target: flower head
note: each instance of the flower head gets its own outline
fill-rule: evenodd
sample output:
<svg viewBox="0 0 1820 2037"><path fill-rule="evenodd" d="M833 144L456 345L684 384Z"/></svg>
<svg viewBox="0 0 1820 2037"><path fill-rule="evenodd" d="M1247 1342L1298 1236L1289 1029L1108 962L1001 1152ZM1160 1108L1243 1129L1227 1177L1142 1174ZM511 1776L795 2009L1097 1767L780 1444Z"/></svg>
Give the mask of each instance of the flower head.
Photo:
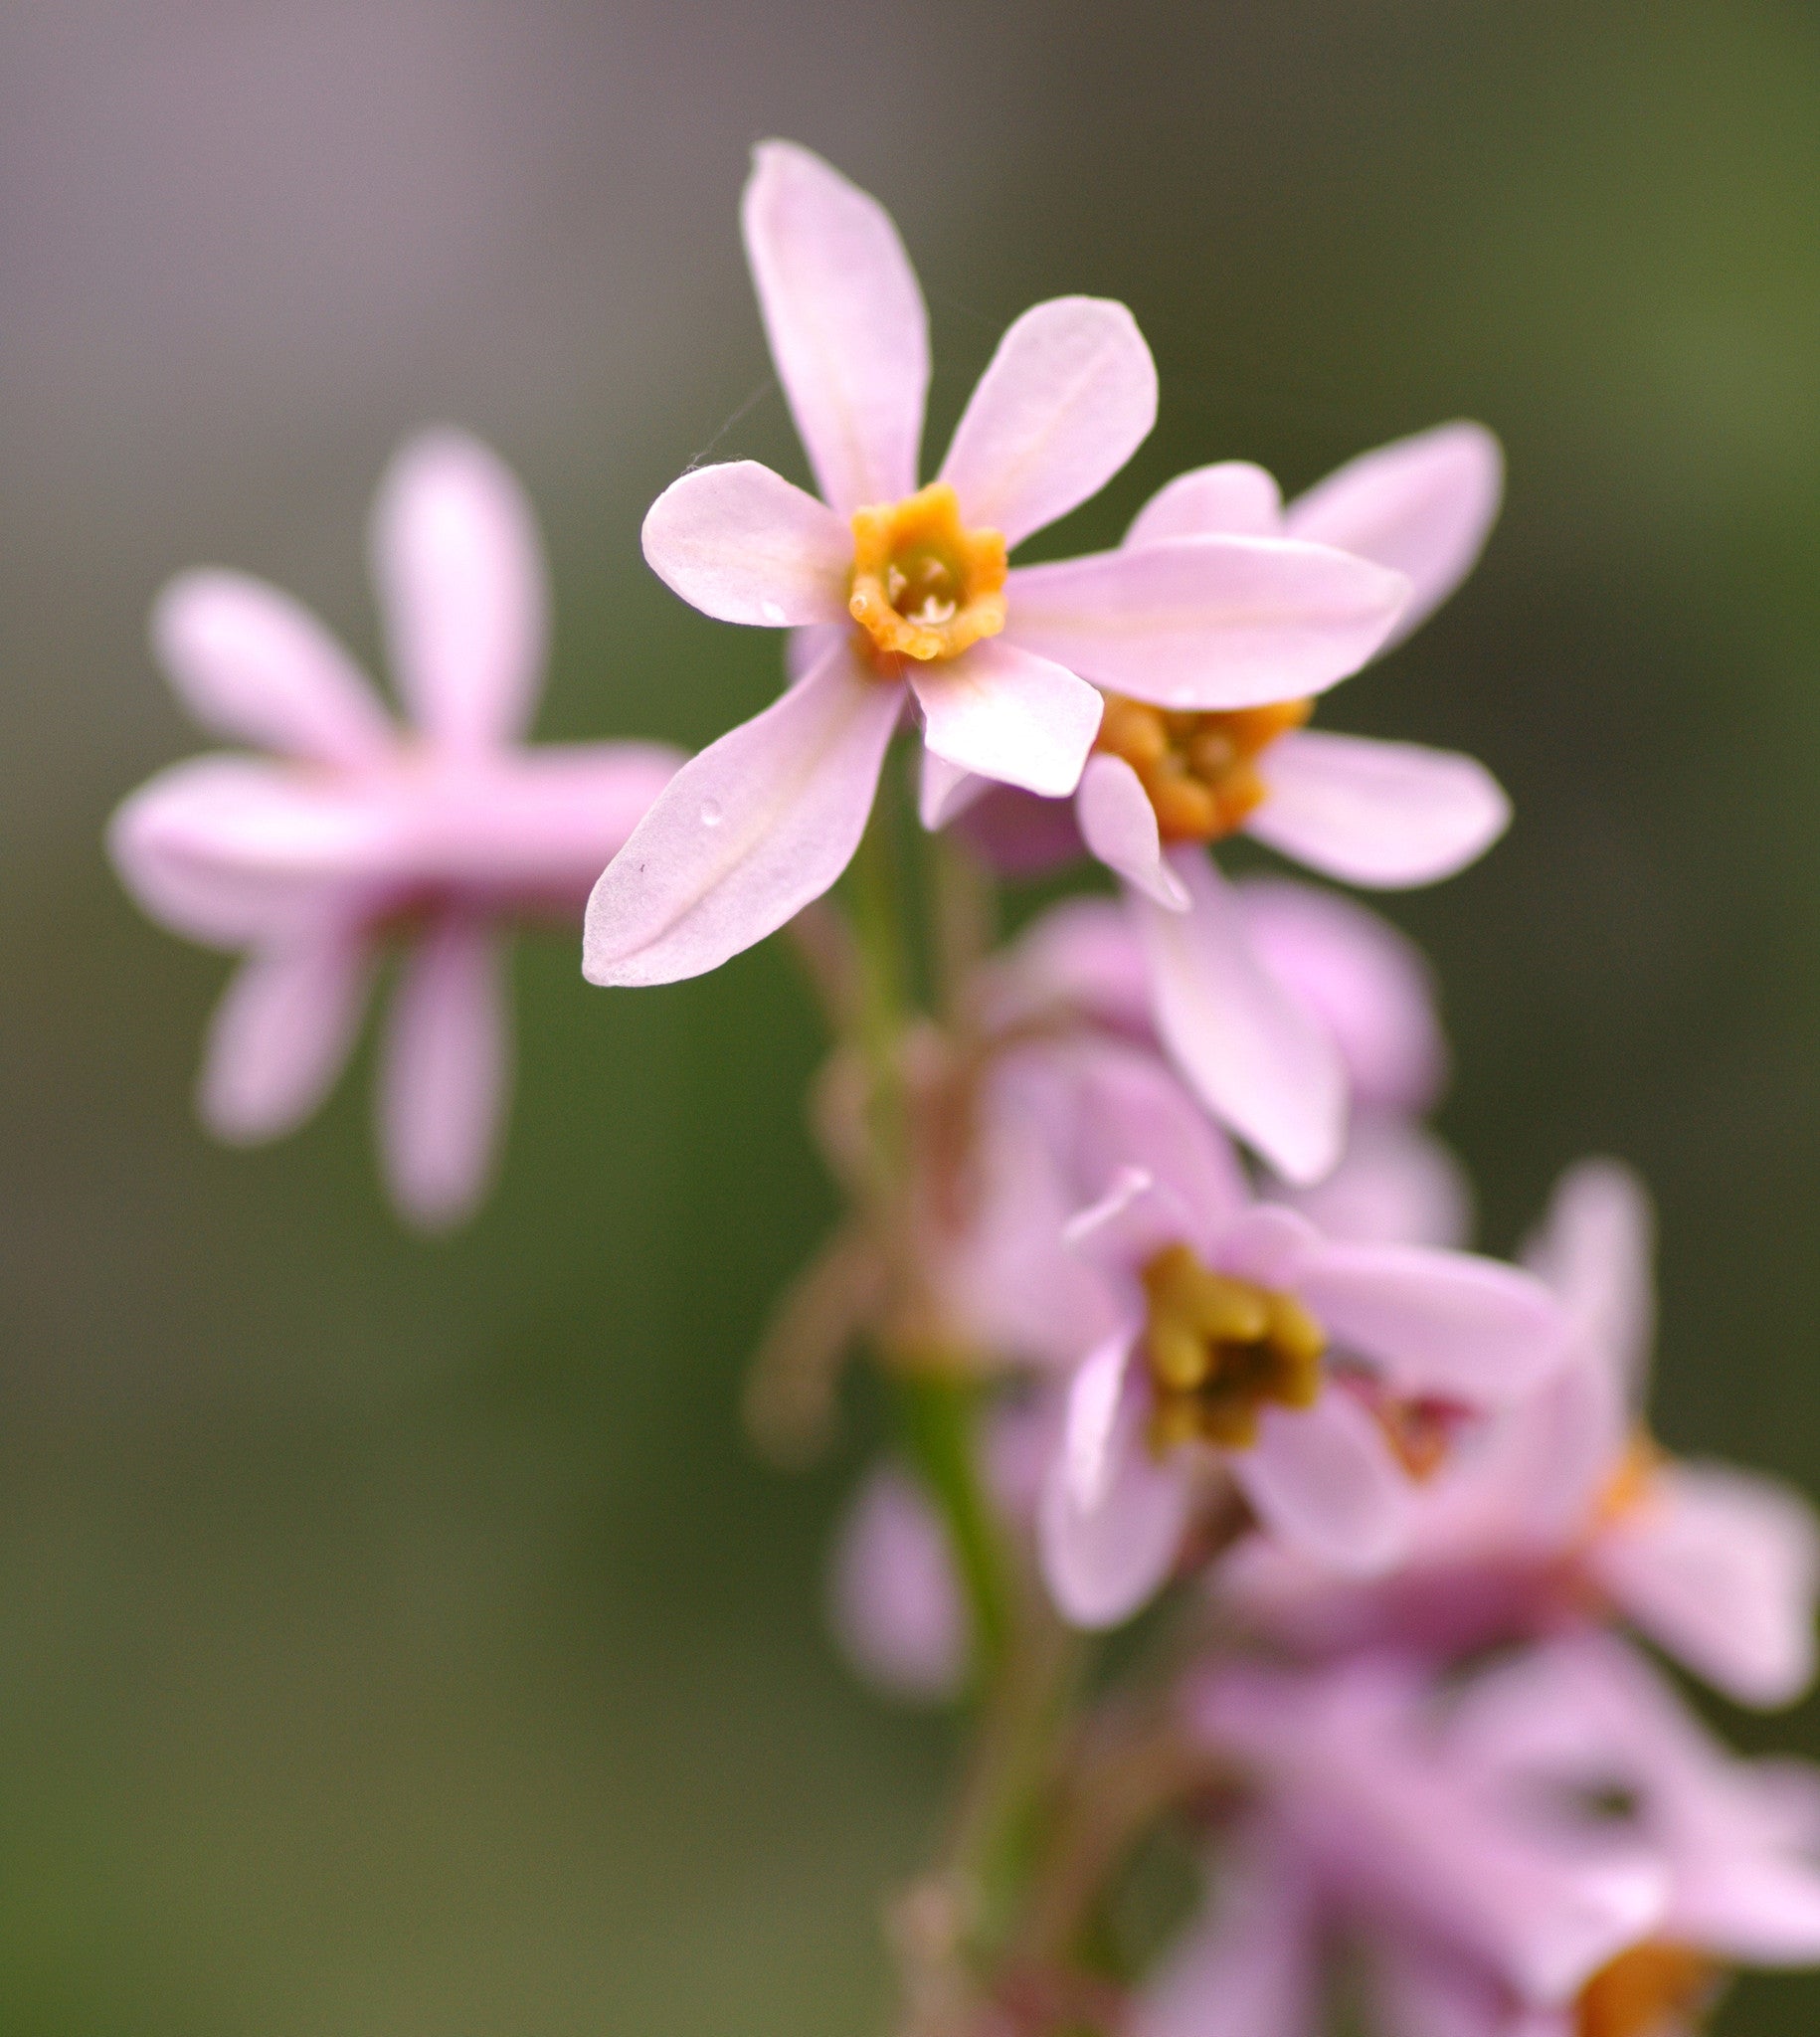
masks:
<svg viewBox="0 0 1820 2037"><path fill-rule="evenodd" d="M685 600L722 621L795 629L806 637L796 681L781 699L692 760L604 877L590 905L584 969L598 984L652 984L702 973L758 940L828 888L854 853L891 736L909 710L925 742L924 816L932 824L975 777L1057 798L1075 791L1101 721L1101 686L1177 709L1242 709L1316 693L1362 663L1386 638L1407 593L1401 574L1321 544L1278 534L1199 535L1053 564L1008 566L1015 546L1092 495L1125 464L1156 419L1156 368L1129 310L1108 300L1068 296L1037 305L1010 326L969 403L935 481L916 484L929 357L924 302L893 224L876 203L804 148L774 141L761 145L742 206L745 243L774 360L819 488L820 500L750 461L686 472L652 505L643 530L648 563Z"/></svg>
<svg viewBox="0 0 1820 2037"><path fill-rule="evenodd" d="M220 1137L245 1144L281 1135L314 1111L351 1051L377 956L394 936L409 950L380 1064L381 1148L394 1201L413 1221L435 1228L467 1215L485 1187L508 1085L507 1018L499 927L519 915L577 918L600 862L624 840L678 761L660 744L520 747L541 683L547 599L533 513L513 477L483 446L450 431L407 444L384 479L371 541L398 686L417 726L400 729L341 648L308 613L270 585L224 570L187 573L165 588L152 615L153 647L183 701L209 729L276 754L206 757L171 768L130 797L112 819L108 844L122 880L150 914L186 937L249 954L212 1021L199 1095L203 1118Z"/></svg>

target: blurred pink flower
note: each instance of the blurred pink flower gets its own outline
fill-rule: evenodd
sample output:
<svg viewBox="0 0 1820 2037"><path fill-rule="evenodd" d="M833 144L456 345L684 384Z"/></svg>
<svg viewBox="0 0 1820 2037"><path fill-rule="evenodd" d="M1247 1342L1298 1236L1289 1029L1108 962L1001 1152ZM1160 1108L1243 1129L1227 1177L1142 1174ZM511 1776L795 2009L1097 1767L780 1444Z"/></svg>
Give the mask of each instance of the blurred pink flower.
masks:
<svg viewBox="0 0 1820 2037"><path fill-rule="evenodd" d="M1593 1160L1567 1173L1527 1258L1557 1294L1574 1328L1568 1361L1534 1392L1460 1442L1415 1500L1410 1558L1398 1574L1367 1585L1344 1583L1288 1552L1253 1543L1232 1557L1222 1586L1281 1637L1320 1652L1388 1639L1446 1656L1617 1612L1707 1680L1746 1705L1789 1703L1812 1683L1820 1546L1813 1509L1802 1495L1764 1475L1665 1456L1644 1434L1642 1404L1653 1319L1650 1207L1641 1184L1617 1163Z"/></svg>
<svg viewBox="0 0 1820 2037"><path fill-rule="evenodd" d="M1502 1794L1483 1748L1460 1740L1419 1675L1391 1662L1362 1661L1316 1677L1237 1667L1210 1677L1191 1705L1197 1731L1249 1776L1252 1801L1239 1829L1211 1863L1217 1890L1205 1913L1145 1988L1125 2026L1130 2037L1308 2037L1322 2025L1321 2007L1336 1952L1350 1940L1362 1954L1369 2026L1384 2037L1573 2037L1575 1998L1602 1968L1646 1940L1666 1916L1670 1874L1655 1850L1638 1838L1588 1853L1564 1835L1539 1828Z"/></svg>
<svg viewBox="0 0 1820 2037"><path fill-rule="evenodd" d="M548 597L532 510L515 480L488 450L458 433L434 432L409 443L394 460L375 504L371 550L399 689L417 727L399 729L340 645L288 596L253 578L216 569L185 574L165 588L152 615L153 646L183 703L211 730L277 753L268 760L215 754L170 768L127 799L111 821L108 846L121 879L149 914L190 939L249 953L212 1021L198 1099L204 1120L222 1139L249 1144L286 1133L317 1108L351 1051L380 949L396 933L409 945L380 1062L380 1146L393 1199L405 1216L431 1229L470 1213L488 1179L509 1083L508 1018L498 925L521 914L578 918L599 864L621 844L680 760L660 744L518 747L541 686Z"/></svg>
<svg viewBox="0 0 1820 2037"><path fill-rule="evenodd" d="M1056 797L1074 792L1101 720L1100 684L1173 707L1237 708L1316 693L1356 667L1382 644L1409 592L1401 573L1300 538L1244 532L1186 536L1058 563L1008 568L1006 552L1095 493L1130 458L1156 419L1156 368L1129 310L1113 301L1071 296L1035 305L1007 330L960 422L936 481L915 488L929 367L925 304L895 228L881 207L806 149L777 140L760 146L742 205L746 247L775 365L822 495L819 500L751 461L685 472L652 506L644 526L645 557L664 582L704 613L733 623L798 629L794 682L777 702L708 747L684 768L602 878L589 905L584 968L597 984L650 984L701 974L764 937L832 885L858 845L889 740L909 706L925 741L924 818L934 826L977 776Z"/></svg>
<svg viewBox="0 0 1820 2037"><path fill-rule="evenodd" d="M1144 1603L1171 1571L1209 1472L1223 1467L1268 1532L1343 1572L1379 1573L1403 1556L1409 1533L1410 1483L1380 1415L1413 1403L1460 1412L1506 1401L1534 1388L1562 1357L1568 1329L1559 1306L1535 1276L1464 1253L1327 1239L1301 1214L1250 1201L1232 1154L1175 1081L1157 1065L1142 1083L1096 1081L1097 1092L1079 1114L1082 1172L1096 1171L1109 1192L1070 1225L1071 1242L1103 1270L1120 1319L1072 1377L1062 1440L1046 1479L1039 1525L1045 1574L1061 1610L1082 1626L1112 1625Z"/></svg>

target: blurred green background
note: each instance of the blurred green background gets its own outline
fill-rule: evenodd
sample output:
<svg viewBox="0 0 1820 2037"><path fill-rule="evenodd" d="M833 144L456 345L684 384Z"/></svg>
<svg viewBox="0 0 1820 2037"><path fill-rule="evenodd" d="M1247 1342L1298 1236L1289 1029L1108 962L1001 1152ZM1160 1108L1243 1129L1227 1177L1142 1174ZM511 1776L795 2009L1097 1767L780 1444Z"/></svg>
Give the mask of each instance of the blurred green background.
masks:
<svg viewBox="0 0 1820 2037"><path fill-rule="evenodd" d="M797 1482L748 1461L735 1388L766 1303L829 1214L799 1112L817 1029L784 955L767 950L674 991L589 992L567 940L520 949L520 1088L501 1190L470 1233L432 1247L400 1234L375 1190L364 1069L301 1136L257 1156L211 1148L188 1112L199 1034L225 969L139 921L97 850L109 806L154 767L197 746L144 654L143 611L167 572L210 559L295 589L372 654L359 526L384 457L418 423L450 417L498 443L540 500L555 560L559 635L543 734L708 737L770 695L777 645L683 611L638 562L642 509L767 373L734 230L747 146L772 131L818 146L894 208L931 295L937 343L934 450L1005 322L1035 297L1087 289L1131 302L1163 368L1162 424L1131 468L1056 543L1103 543L1171 471L1222 456L1258 458L1299 487L1357 450L1460 413L1495 425L1511 455L1510 506L1480 574L1411 646L1334 698L1330 724L1459 745L1485 756L1516 795L1518 827L1480 870L1392 909L1438 959L1461 1071L1446 1121L1480 1176L1486 1240L1508 1248L1563 1163L1591 1148L1631 1157L1659 1192L1665 1244L1661 1432L1820 1484L1820 14L1758 3L1057 6L565 4L565 0L69 0L0 21L0 874L6 1013L0 1102L0 2028L23 2037L548 2037L869 2030L884 2001L876 1894L916 1859L939 1801L943 1735L852 1690L819 1637L823 1532L858 1453ZM1820 1983L1748 1980L1721 2023L1737 2036L1814 2028ZM715 447L801 467L774 388ZM1820 1753L1820 1708L1740 1732Z"/></svg>

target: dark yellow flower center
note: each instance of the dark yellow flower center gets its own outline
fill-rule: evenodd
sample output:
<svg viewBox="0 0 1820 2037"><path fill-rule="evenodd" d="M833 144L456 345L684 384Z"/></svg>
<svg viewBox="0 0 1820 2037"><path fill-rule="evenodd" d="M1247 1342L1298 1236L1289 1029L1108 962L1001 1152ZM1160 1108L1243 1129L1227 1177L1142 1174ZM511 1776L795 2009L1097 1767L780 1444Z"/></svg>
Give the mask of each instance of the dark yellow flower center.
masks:
<svg viewBox="0 0 1820 2037"><path fill-rule="evenodd" d="M1716 1995L1721 1970L1703 1954L1673 1944L1647 1942L1623 1952L1592 1976L1581 1991L1576 2007L1575 2037L1690 2037Z"/></svg>
<svg viewBox="0 0 1820 2037"><path fill-rule="evenodd" d="M1257 758L1280 736L1304 724L1312 711L1312 700L1293 700L1245 709L1204 711L1168 710L1114 694L1108 696L1096 747L1131 764L1156 810L1160 833L1165 840L1212 840L1236 831L1265 798L1266 788L1255 767Z"/></svg>
<svg viewBox="0 0 1820 2037"><path fill-rule="evenodd" d="M945 482L934 482L898 503L861 508L853 514L854 562L847 608L880 656L907 656L922 661L951 658L979 641L1001 633L1005 619L1006 548L1001 534L992 529L963 529L955 489Z"/></svg>
<svg viewBox="0 0 1820 2037"><path fill-rule="evenodd" d="M1143 1270L1149 1306L1143 1345L1156 1390L1151 1439L1159 1453L1185 1441L1200 1440L1236 1450L1256 1442L1260 1406L1267 1401L1298 1409L1312 1405L1321 1390L1326 1336L1321 1326L1296 1299L1207 1269L1185 1245L1176 1244L1159 1253Z"/></svg>

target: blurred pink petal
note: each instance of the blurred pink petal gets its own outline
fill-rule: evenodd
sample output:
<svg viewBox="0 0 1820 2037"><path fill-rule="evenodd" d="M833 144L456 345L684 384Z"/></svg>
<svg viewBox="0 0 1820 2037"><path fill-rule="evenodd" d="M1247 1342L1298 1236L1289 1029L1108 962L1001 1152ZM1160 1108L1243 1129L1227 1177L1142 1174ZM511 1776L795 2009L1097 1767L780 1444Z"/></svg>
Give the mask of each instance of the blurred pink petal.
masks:
<svg viewBox="0 0 1820 2037"><path fill-rule="evenodd" d="M1569 1169L1556 1187L1542 1229L1526 1248L1525 1261L1550 1285L1571 1315L1595 1360L1610 1368L1626 1395L1639 1395L1655 1331L1654 1216L1648 1192L1633 1170L1612 1159L1590 1159Z"/></svg>
<svg viewBox="0 0 1820 2037"><path fill-rule="evenodd" d="M843 1653L862 1676L882 1689L915 1700L945 1699L957 1694L966 1673L969 1643L966 1618L944 1530L917 1486L902 1472L888 1465L869 1474L854 1496L837 1535L828 1580L829 1624Z"/></svg>
<svg viewBox="0 0 1820 2037"><path fill-rule="evenodd" d="M1503 476L1502 452L1494 436L1477 424L1459 421L1366 453L1334 472L1288 506L1286 528L1290 534L1359 554L1406 575L1414 589L1408 609L1397 622L1388 643L1399 643L1454 591L1474 565L1499 510Z"/></svg>
<svg viewBox="0 0 1820 2037"><path fill-rule="evenodd" d="M218 570L186 572L165 586L153 608L150 630L154 652L192 716L213 733L320 764L357 767L387 753L397 734L368 684L339 643L305 610L280 591L246 575Z"/></svg>
<svg viewBox="0 0 1820 2037"><path fill-rule="evenodd" d="M1188 848L1171 855L1171 864L1191 899L1186 915L1165 910L1138 896L1130 900L1143 936L1158 1029L1175 1059L1208 1108L1293 1183L1316 1181L1333 1168L1342 1148L1346 1106L1344 1071L1331 1039L1262 966L1251 948L1232 894L1205 854Z"/></svg>
<svg viewBox="0 0 1820 2037"><path fill-rule="evenodd" d="M678 771L600 879L589 902L584 941L584 974L595 984L628 985L669 982L701 974L763 938L831 886L850 859L864 831L882 763L903 702L899 688L880 681L841 645L768 708L718 739Z"/></svg>
<svg viewBox="0 0 1820 2037"><path fill-rule="evenodd" d="M1096 690L1069 670L999 639L976 644L952 660L911 666L907 678L921 711L924 741L931 751L964 769L1047 796L1063 796L1075 790L1099 724L1104 702Z"/></svg>
<svg viewBox="0 0 1820 2037"><path fill-rule="evenodd" d="M1344 896L1286 877L1245 878L1234 887L1245 930L1262 963L1322 1021L1339 1046L1356 1101L1411 1113L1428 1109L1438 1098L1447 1070L1447 1050L1436 1016L1434 984L1426 960L1411 941L1374 912Z"/></svg>
<svg viewBox="0 0 1820 2037"><path fill-rule="evenodd" d="M847 622L845 583L852 565L853 543L848 526L823 503L756 462L746 461L691 469L666 488L647 511L641 533L646 563L672 591L705 614L727 622L765 627L840 625Z"/></svg>
<svg viewBox="0 0 1820 2037"><path fill-rule="evenodd" d="M1123 542L1128 546L1155 543L1173 538L1217 535L1277 536L1283 534L1282 501L1277 481L1263 468L1247 462L1231 461L1204 466L1179 475L1154 495L1134 519Z"/></svg>
<svg viewBox="0 0 1820 2037"><path fill-rule="evenodd" d="M1767 1708L1791 1703L1809 1689L1815 1670L1815 1599L1820 1580L1820 1542L1813 1508L1803 1495L1769 1478L1721 1465L1671 1462L1654 1466L1642 1497L1617 1517L1588 1554L1591 1571L1633 1622L1672 1655L1741 1704Z"/></svg>
<svg viewBox="0 0 1820 2037"><path fill-rule="evenodd" d="M998 530L1010 548L1092 496L1125 465L1155 424L1159 389L1155 364L1130 310L1120 302L1077 296L1050 300L1028 309L1007 329L964 412L939 475L956 488L966 523Z"/></svg>
<svg viewBox="0 0 1820 2037"><path fill-rule="evenodd" d="M1286 1201L1328 1236L1362 1244L1417 1244L1453 1250L1466 1246L1471 1230L1471 1189L1461 1164L1444 1144L1421 1128L1393 1115L1354 1116L1344 1156L1334 1172L1310 1188L1282 1192Z"/></svg>
<svg viewBox="0 0 1820 2037"><path fill-rule="evenodd" d="M471 1214L489 1183L509 1082L509 1013L498 938L483 927L450 915L432 927L406 958L386 1027L378 1096L382 1156L391 1193L402 1213L427 1231L451 1227Z"/></svg>
<svg viewBox="0 0 1820 2037"><path fill-rule="evenodd" d="M373 572L385 616L394 680L419 727L452 751L476 752L500 746L527 732L541 686L547 628L548 597L542 548L533 510L519 482L490 450L463 433L443 429L416 437L397 454L382 483L373 513L371 540Z"/></svg>
<svg viewBox="0 0 1820 2037"><path fill-rule="evenodd" d="M1282 853L1348 882L1389 888L1424 884L1455 873L1482 854L1510 824L1510 801L1482 765L1460 753L1302 729L1278 739L1259 763L1268 795L1246 822L1246 832Z"/></svg>
<svg viewBox="0 0 1820 2037"><path fill-rule="evenodd" d="M1177 1076L1153 1054L1116 1041L1080 1043L1068 1057L1075 1081L1070 1132L1074 1173L1083 1192L1098 1197L1119 1176L1139 1169L1169 1195L1183 1214L1179 1235L1205 1249L1223 1229L1248 1219L1249 1191L1237 1158L1228 1142L1198 1109Z"/></svg>
<svg viewBox="0 0 1820 2037"><path fill-rule="evenodd" d="M1135 771L1125 759L1102 753L1089 760L1076 795L1075 814L1085 843L1096 858L1161 907L1184 913L1190 905L1189 895L1164 854L1155 809Z"/></svg>
<svg viewBox="0 0 1820 2037"><path fill-rule="evenodd" d="M1320 692L1357 669L1374 653L1407 597L1401 577L1342 553L1277 539L1208 537L1176 540L1011 570L1007 583L1006 638L1107 687L1166 707L1214 709L1247 706Z"/></svg>
<svg viewBox="0 0 1820 2037"><path fill-rule="evenodd" d="M965 812L991 789L993 780L980 776L924 747L920 763L918 802L919 819L926 830L936 832Z"/></svg>
<svg viewBox="0 0 1820 2037"><path fill-rule="evenodd" d="M1526 1272L1477 1255L1398 1245L1362 1245L1330 1240L1312 1255L1300 1276L1303 1297L1337 1340L1385 1367L1393 1384L1407 1390L1463 1397L1475 1404L1512 1400L1536 1387L1566 1356L1569 1325L1544 1283Z"/></svg>
<svg viewBox="0 0 1820 2037"><path fill-rule="evenodd" d="M1403 1556L1409 1537L1408 1485L1375 1421L1350 1393L1329 1386L1310 1408L1295 1410L1267 1403L1259 1409L1259 1439L1250 1449L1231 1452L1227 1460L1232 1474L1270 1535L1328 1566L1355 1574L1372 1574L1386 1570Z"/></svg>
<svg viewBox="0 0 1820 2037"><path fill-rule="evenodd" d="M1129 1333L1106 1342L1082 1365L1069 1389L1064 1439L1044 1482L1039 1513L1039 1549L1046 1583L1065 1617L1091 1630L1121 1623L1153 1594L1171 1570L1188 1517L1189 1487L1180 1459L1157 1463L1150 1455L1143 1436L1143 1399L1131 1385L1130 1338Z"/></svg>
<svg viewBox="0 0 1820 2037"><path fill-rule="evenodd" d="M211 1019L198 1095L199 1112L214 1135L236 1144L255 1144L289 1132L315 1110L341 1072L356 1037L370 983L371 963L365 945L351 929L342 928L296 946L256 952L238 969Z"/></svg>
<svg viewBox="0 0 1820 2037"><path fill-rule="evenodd" d="M929 365L926 313L920 290L895 226L883 208L811 151L790 142L773 140L759 144L741 205L745 244L774 362L822 494L843 518L861 506L894 501L914 489Z"/></svg>

